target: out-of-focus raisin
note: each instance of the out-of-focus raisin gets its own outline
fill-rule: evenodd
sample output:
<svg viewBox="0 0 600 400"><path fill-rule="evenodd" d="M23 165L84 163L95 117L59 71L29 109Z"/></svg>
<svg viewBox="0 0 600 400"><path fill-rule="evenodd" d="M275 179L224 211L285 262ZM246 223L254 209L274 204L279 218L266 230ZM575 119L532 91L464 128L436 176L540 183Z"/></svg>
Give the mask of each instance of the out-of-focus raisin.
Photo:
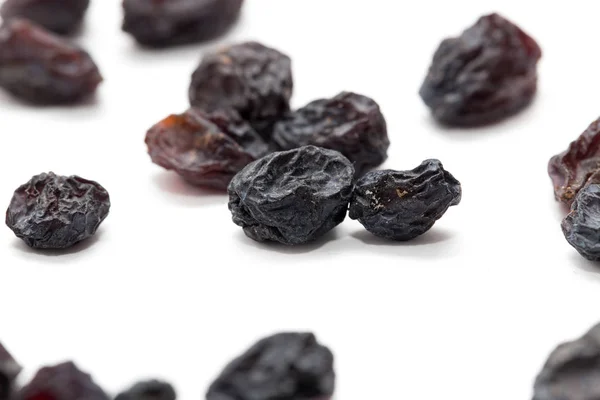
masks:
<svg viewBox="0 0 600 400"><path fill-rule="evenodd" d="M20 365L15 360L10 354L0 342L0 400L9 400L12 394L14 382L22 369Z"/></svg>
<svg viewBox="0 0 600 400"><path fill-rule="evenodd" d="M68 34L74 32L81 24L89 5L90 0L5 0L0 10L0 14L5 21L16 17L30 20L40 25L49 30L59 34Z"/></svg>
<svg viewBox="0 0 600 400"><path fill-rule="evenodd" d="M176 393L172 385L166 382L157 380L150 380L137 383L132 387L116 396L115 400L176 400Z"/></svg>

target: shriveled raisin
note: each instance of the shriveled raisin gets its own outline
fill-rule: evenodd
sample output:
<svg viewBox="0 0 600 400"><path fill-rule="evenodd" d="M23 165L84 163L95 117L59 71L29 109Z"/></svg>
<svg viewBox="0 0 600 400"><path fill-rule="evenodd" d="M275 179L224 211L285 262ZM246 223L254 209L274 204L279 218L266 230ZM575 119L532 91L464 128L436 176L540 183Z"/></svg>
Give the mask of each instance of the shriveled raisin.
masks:
<svg viewBox="0 0 600 400"><path fill-rule="evenodd" d="M166 382L157 380L150 380L137 383L127 390L117 395L115 400L176 400L176 393L172 385Z"/></svg>
<svg viewBox="0 0 600 400"><path fill-rule="evenodd" d="M59 34L68 34L74 32L81 24L89 5L90 0L5 0L0 10L0 14L5 21L16 17L30 20L40 25L49 30Z"/></svg>
<svg viewBox="0 0 600 400"><path fill-rule="evenodd" d="M370 232L377 236L393 240L404 241L413 239L429 230L438 219L442 217L449 207L459 204L461 199L461 185L450 173L446 171L438 160L426 160L418 167L410 171L383 170L370 172L357 181L351 202L349 215L351 219L356 219Z"/></svg>
<svg viewBox="0 0 600 400"><path fill-rule="evenodd" d="M15 360L10 354L0 342L0 400L6 400L10 399L13 389L14 381L20 373L22 369L20 365Z"/></svg>
<svg viewBox="0 0 600 400"><path fill-rule="evenodd" d="M478 125L495 122L518 112L525 108L533 99L537 89L537 64L542 55L541 50L535 40L510 21L497 14L490 14L480 18L475 25L464 31L460 36L443 40L435 53L427 75L420 89L420 95L437 120L450 125Z"/></svg>
<svg viewBox="0 0 600 400"><path fill-rule="evenodd" d="M94 93L97 87L102 81L102 77L97 67L87 52L38 26L26 20L20 19L12 19L0 26L0 86L18 98L32 103L51 104L69 103L77 101L89 96Z"/></svg>
<svg viewBox="0 0 600 400"><path fill-rule="evenodd" d="M108 192L98 183L75 176L59 176L51 172L34 176L31 180L16 190L6 213L6 225L20 238L28 245L34 248L47 249L63 249L71 246L94 235L99 226L109 213L110 201Z"/></svg>
<svg viewBox="0 0 600 400"><path fill-rule="evenodd" d="M289 245L303 244L315 240L329 231L345 219L353 184L354 168L348 159L338 152L313 146L305 146L297 149L270 154L248 165L234 177L229 186L229 208L233 216L233 222L242 227L247 236L257 241L274 241Z"/></svg>
<svg viewBox="0 0 600 400"><path fill-rule="evenodd" d="M214 382L210 386L206 396L206 400L326 400L332 397L335 387L334 357L332 352L326 347L318 343L314 334L306 333L284 332L267 337L259 341L241 355L228 364Z"/></svg>
<svg viewBox="0 0 600 400"><path fill-rule="evenodd" d="M378 105L374 100L359 94L348 92L343 92L330 99L321 99L314 101L290 114L275 124L273 132L273 141L282 149L286 150L307 145L314 145L339 151L354 164L357 176L361 176L369 170L382 164L387 159L387 151L390 143L388 138L386 121Z"/></svg>
<svg viewBox="0 0 600 400"><path fill-rule="evenodd" d="M149 154L153 162L169 170L173 170L193 185L224 190L236 173L249 163L261 157L269 151L268 146L252 128L249 124L242 120L236 112L222 110L209 113L195 109L191 109L182 114L169 116L154 126L147 132L146 139Z"/></svg>

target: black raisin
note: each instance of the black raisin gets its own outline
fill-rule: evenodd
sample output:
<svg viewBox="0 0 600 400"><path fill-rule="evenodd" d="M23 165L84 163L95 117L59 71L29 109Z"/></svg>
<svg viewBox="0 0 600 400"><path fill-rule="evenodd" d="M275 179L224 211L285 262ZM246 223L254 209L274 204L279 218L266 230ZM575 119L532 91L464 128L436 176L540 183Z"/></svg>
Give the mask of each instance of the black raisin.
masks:
<svg viewBox="0 0 600 400"><path fill-rule="evenodd" d="M233 109L239 112L242 117L250 122L256 130L267 139L270 134L270 128L273 123L289 111L289 102L293 89L293 83L290 58L278 51L256 42L246 42L224 48L219 51L205 55L200 64L193 74L189 91L190 105L209 111L216 109Z"/></svg>
<svg viewBox="0 0 600 400"><path fill-rule="evenodd" d="M241 355L228 364L214 382L210 386L206 396L206 400L329 400L333 394L335 387L334 356L328 348L318 343L313 333L300 333L284 332L267 337L259 341Z"/></svg>
<svg viewBox="0 0 600 400"><path fill-rule="evenodd" d="M307 145L314 145L339 151L353 163L356 171L356 175L360 176L383 163L387 158L387 153L390 143L388 138L386 121L377 103L373 100L363 95L347 92L343 92L330 99L321 99L314 101L290 114L275 124L273 132L273 140L281 149L286 150Z"/></svg>
<svg viewBox="0 0 600 400"><path fill-rule="evenodd" d="M229 186L229 208L233 216L233 222L242 227L247 236L258 241L274 241L289 245L294 245L310 242L325 234L345 219L349 201L352 192L354 169L350 161L338 152L313 146L305 146L297 149L270 154L248 165L234 177Z"/></svg>
<svg viewBox="0 0 600 400"><path fill-rule="evenodd" d="M24 240L26 244L34 248L47 249L63 249L71 246L94 235L99 226L109 213L110 203L108 192L96 182L87 180L77 176L58 176L51 172L34 176L31 180L17 189L14 194L6 213L6 224L14 232L16 236Z"/></svg>
<svg viewBox="0 0 600 400"><path fill-rule="evenodd" d="M225 190L234 175L249 163L265 155L269 150L267 145L248 123L241 119L236 112L220 110L208 113L195 109L191 109L182 114L172 115L161 121L147 132L146 139L149 154L153 162L167 169L175 171L191 184L204 187Z"/></svg>
<svg viewBox="0 0 600 400"><path fill-rule="evenodd" d="M0 86L16 97L32 103L45 104L57 104L74 102L92 95L103 79L95 63L87 52L38 26L26 20L20 19L12 19L0 26Z"/></svg>
<svg viewBox="0 0 600 400"><path fill-rule="evenodd" d="M6 0L3 4L0 10L0 14L5 21L16 17L30 20L40 25L49 30L59 34L68 34L73 32L79 28L87 10L90 2L89 0Z"/></svg>
<svg viewBox="0 0 600 400"><path fill-rule="evenodd" d="M0 400L8 400L11 396L15 380L20 373L22 368L0 342Z"/></svg>
<svg viewBox="0 0 600 400"><path fill-rule="evenodd" d="M428 231L438 219L442 217L449 207L459 204L461 199L461 185L449 172L445 171L441 163L437 160L426 160L418 167L410 171L383 170L370 172L357 181L351 202L349 215L351 219L357 219L367 230L375 235L388 239L402 241L410 240Z"/></svg>
<svg viewBox="0 0 600 400"><path fill-rule="evenodd" d="M157 380L150 380L137 383L126 391L121 393L116 396L115 400L176 400L176 393L172 385L166 382Z"/></svg>
<svg viewBox="0 0 600 400"><path fill-rule="evenodd" d="M537 64L543 54L536 41L514 24L498 14L491 14L482 17L471 27L457 37L444 40L436 51L428 73L420 90L420 95L438 121L451 125L480 125L495 122L519 112L531 103L537 88Z"/></svg>

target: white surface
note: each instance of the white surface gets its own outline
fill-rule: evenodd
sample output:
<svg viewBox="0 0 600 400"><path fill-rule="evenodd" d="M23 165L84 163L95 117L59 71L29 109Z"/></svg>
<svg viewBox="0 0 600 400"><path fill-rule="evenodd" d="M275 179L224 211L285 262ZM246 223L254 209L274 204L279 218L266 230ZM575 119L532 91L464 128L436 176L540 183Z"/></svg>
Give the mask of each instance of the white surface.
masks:
<svg viewBox="0 0 600 400"><path fill-rule="evenodd" d="M1 96L0 197L6 206L15 188L42 171L79 175L101 182L111 193L112 208L97 237L69 254L54 256L30 251L6 228L0 229L0 338L26 368L24 381L41 365L72 358L112 393L140 378L159 376L174 382L182 400L199 399L222 366L258 338L279 330L312 330L335 351L338 377L337 399L528 399L533 379L552 348L562 340L575 337L600 320L599 268L583 259L566 243L560 229L561 211L553 196L545 165L550 156L564 149L599 113L597 95L600 84L597 21L598 4L572 1L568 5L518 1L422 1L409 4L387 0L248 0L241 24L221 42L256 39L292 55L295 77L294 107L348 89L376 98L387 117L392 144L386 168L411 169L426 158L438 158L463 183L463 203L449 211L426 236L407 244L384 243L368 235L357 222L346 220L325 243L297 249L259 245L246 238L231 221L225 197L194 190L150 162L144 143L145 130L164 116L185 109L190 75L207 46L193 46L158 52L140 51L120 29L121 12L118 1L94 0L80 41L95 57L105 77L96 104L79 107L35 109ZM518 23L538 40L544 51L538 100L525 112L501 124L478 130L443 130L434 124L416 93L440 39L458 33L483 14L495 10Z"/></svg>

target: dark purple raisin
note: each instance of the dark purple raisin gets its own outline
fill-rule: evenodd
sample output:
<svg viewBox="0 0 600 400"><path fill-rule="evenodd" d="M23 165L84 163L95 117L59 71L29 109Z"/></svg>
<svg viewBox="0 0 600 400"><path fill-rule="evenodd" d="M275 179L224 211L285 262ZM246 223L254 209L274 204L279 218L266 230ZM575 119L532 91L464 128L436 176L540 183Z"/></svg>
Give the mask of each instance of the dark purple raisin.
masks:
<svg viewBox="0 0 600 400"><path fill-rule="evenodd" d="M71 246L94 235L99 226L109 213L110 205L109 194L102 186L95 182L87 180L77 176L58 176L51 172L34 176L31 180L17 189L14 194L6 213L6 224L14 232L16 236L24 240L26 244L34 248L45 249L63 249Z"/></svg>
<svg viewBox="0 0 600 400"><path fill-rule="evenodd" d="M20 19L12 19L0 26L0 86L16 97L31 103L42 104L52 104L71 103L92 95L102 81L102 77L97 67L87 52L38 26L26 20Z"/></svg>
<svg viewBox="0 0 600 400"><path fill-rule="evenodd" d="M195 109L191 109L182 114L169 116L158 123L147 132L146 139L149 154L153 162L169 170L174 170L191 184L204 187L225 190L234 175L249 163L265 155L269 150L267 145L248 123L243 120L233 111L217 111L208 113Z"/></svg>
<svg viewBox="0 0 600 400"><path fill-rule="evenodd" d="M293 83L290 58L278 51L255 42L245 42L225 48L205 55L200 64L193 74L189 91L190 105L209 111L219 109L233 109L239 112L242 117L251 123L253 127L268 140L270 133L270 128L274 122L279 119L289 111L289 102L293 89Z"/></svg>
<svg viewBox="0 0 600 400"><path fill-rule="evenodd" d="M390 143L388 138L386 121L377 103L373 100L363 95L347 92L343 92L330 99L321 99L314 101L290 114L275 124L273 132L273 141L282 149L286 150L308 145L313 145L339 151L353 163L356 171L356 175L360 176L383 163L387 158L387 153Z"/></svg>
<svg viewBox="0 0 600 400"><path fill-rule="evenodd" d="M115 400L176 400L176 393L172 385L166 382L157 380L150 380L137 383L132 387L116 396Z"/></svg>
<svg viewBox="0 0 600 400"><path fill-rule="evenodd" d="M0 344L0 400L6 400L10 399L13 391L15 381L22 369L21 367L1 343Z"/></svg>
<svg viewBox="0 0 600 400"><path fill-rule="evenodd" d="M537 64L543 54L536 41L513 23L497 14L482 16L476 24L463 32L460 36L443 40L435 53L428 73L420 90L420 94L425 103L432 111L434 117L442 123L461 126L478 125L496 122L520 111L530 104L536 92L537 86Z"/></svg>
<svg viewBox="0 0 600 400"><path fill-rule="evenodd" d="M242 227L247 236L258 241L274 241L289 245L303 244L315 240L335 227L345 219L352 188L354 169L350 161L338 152L313 146L305 146L294 150L272 153L248 165L234 177L229 186L229 208L233 216L233 222Z"/></svg>
<svg viewBox="0 0 600 400"><path fill-rule="evenodd" d="M262 339L241 355L228 364L214 382L210 386L206 396L206 400L327 400L332 397L335 387L334 357L332 352L326 347L319 344L313 333L298 333L286 332L276 334Z"/></svg>
<svg viewBox="0 0 600 400"><path fill-rule="evenodd" d="M413 239L429 230L439 218L441 218L450 206L459 205L461 198L461 185L449 172L445 171L441 163L437 160L426 160L418 167L410 171L403 171L383 170L370 172L357 181L351 202L349 215L351 219L356 219L370 232L377 236L392 240L405 241Z"/></svg>
<svg viewBox="0 0 600 400"><path fill-rule="evenodd" d="M79 28L87 10L90 2L89 0L5 0L0 10L0 14L4 20L6 20L17 17L27 19L49 30L59 34L68 34L74 32Z"/></svg>

